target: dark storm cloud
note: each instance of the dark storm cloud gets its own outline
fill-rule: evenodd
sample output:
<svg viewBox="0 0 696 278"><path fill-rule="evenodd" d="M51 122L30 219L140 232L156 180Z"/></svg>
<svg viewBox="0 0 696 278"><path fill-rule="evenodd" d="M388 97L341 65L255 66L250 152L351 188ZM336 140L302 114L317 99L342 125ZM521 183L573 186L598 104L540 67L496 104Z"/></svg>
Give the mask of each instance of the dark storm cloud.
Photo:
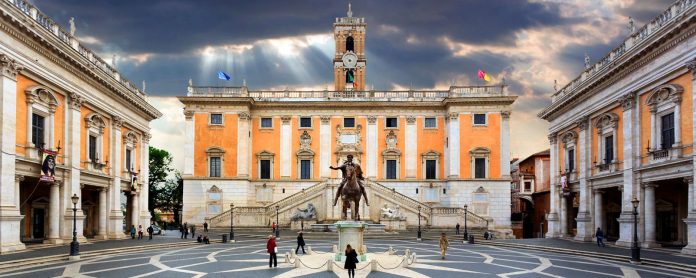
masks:
<svg viewBox="0 0 696 278"><path fill-rule="evenodd" d="M209 45L249 43L261 39L285 36L330 32L334 18L345 15L347 1L305 0L299 1L192 1L158 0L145 1L131 0L111 1L55 0L34 0L40 9L65 25L70 17L75 17L79 35L88 34L108 43L110 47L125 53L181 53ZM561 23L556 6L549 4L528 3L517 0L469 1L444 0L435 2L418 0L398 1L377 1L359 0L353 2L355 16L365 17L370 26L384 24L396 26L407 33L428 39L444 36L475 43L504 43L512 41L510 35L517 30L535 26Z"/></svg>

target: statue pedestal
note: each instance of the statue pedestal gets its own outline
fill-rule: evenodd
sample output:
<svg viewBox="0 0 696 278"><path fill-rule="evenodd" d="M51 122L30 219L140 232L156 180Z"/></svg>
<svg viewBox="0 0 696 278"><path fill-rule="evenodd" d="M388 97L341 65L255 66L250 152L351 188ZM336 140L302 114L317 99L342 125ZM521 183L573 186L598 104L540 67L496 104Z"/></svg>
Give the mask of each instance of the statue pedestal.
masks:
<svg viewBox="0 0 696 278"><path fill-rule="evenodd" d="M406 230L406 220L404 219L381 219L379 223L384 225L385 230L390 231L401 231Z"/></svg>
<svg viewBox="0 0 696 278"><path fill-rule="evenodd" d="M365 255L366 250L364 250L363 245L363 234L368 225L364 222L360 221L340 221L333 224L335 225L339 235L339 240L338 249L336 255L336 261L343 261L344 253L348 244L350 244L352 248L356 250L359 255ZM361 260L362 262L365 258L361 256Z"/></svg>
<svg viewBox="0 0 696 278"><path fill-rule="evenodd" d="M291 221L291 230L301 231L306 230L311 230L311 225L313 224L317 224L317 220L313 219L309 219L311 220L295 220Z"/></svg>

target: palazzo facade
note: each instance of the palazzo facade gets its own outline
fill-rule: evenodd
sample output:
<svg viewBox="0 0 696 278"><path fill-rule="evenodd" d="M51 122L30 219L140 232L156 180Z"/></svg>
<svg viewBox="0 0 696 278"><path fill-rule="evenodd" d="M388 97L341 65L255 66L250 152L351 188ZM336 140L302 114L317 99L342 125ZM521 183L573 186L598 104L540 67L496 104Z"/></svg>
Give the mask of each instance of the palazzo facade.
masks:
<svg viewBox="0 0 696 278"><path fill-rule="evenodd" d="M0 1L0 91L1 95L0 116L0 145L2 149L0 169L0 253L26 248L24 242L42 242L59 243L72 239L73 207L71 196L77 196L77 235L82 242L87 238L123 238L125 224L150 224L147 199L149 122L162 115L146 101L146 95L76 39L74 24L67 32L26 0Z"/></svg>
<svg viewBox="0 0 696 278"><path fill-rule="evenodd" d="M353 155L364 171L371 206L362 208L365 220L380 221L380 207L400 207L410 225L416 225L419 207L426 224L437 226L454 226L458 222L463 225L463 206L468 205L469 221L487 221L491 228L510 232L509 126L511 105L517 97L508 95L505 86L453 86L446 90L421 90L387 91L365 90L367 59L365 55L366 27L365 18L353 17L350 8L347 17L336 18L333 28L336 48L332 64L335 80L335 91L274 91L252 90L246 87L213 87L189 85L187 95L178 98L185 105L186 127L183 222L200 223L207 220L212 225L229 225L230 204L236 205L235 225L264 226L275 221L275 212L280 213L280 225L289 225L289 218L296 210L311 203L317 208L319 222L339 220L338 208L331 205L341 174L328 168L343 163L347 155Z"/></svg>
<svg viewBox="0 0 696 278"><path fill-rule="evenodd" d="M548 237L571 237L585 241L593 240L595 229L601 226L607 239L616 241L617 245L630 246L633 233L633 200L638 200L638 237L644 247L665 246L683 246L682 253L696 254L696 212L694 182L694 142L696 138L694 93L696 75L696 0L684 0L676 2L646 25L637 30L631 26L629 35L622 43L595 64L586 63L586 68L580 76L553 94L552 104L540 113L540 117L550 122L551 188L550 212L548 216Z"/></svg>

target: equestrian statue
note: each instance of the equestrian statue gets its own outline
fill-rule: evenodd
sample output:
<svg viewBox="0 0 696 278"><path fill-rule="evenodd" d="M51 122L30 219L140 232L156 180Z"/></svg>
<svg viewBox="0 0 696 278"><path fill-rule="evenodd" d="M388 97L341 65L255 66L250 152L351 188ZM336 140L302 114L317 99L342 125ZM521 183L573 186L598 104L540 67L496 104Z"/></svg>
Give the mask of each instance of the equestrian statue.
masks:
<svg viewBox="0 0 696 278"><path fill-rule="evenodd" d="M365 202L369 207L367 196L362 181L364 179L360 165L353 162L353 155L348 155L346 161L341 166L337 167L330 166L330 169L335 170L341 170L343 179L338 188L334 203L335 207L340 197L343 202L342 218L347 219L347 209L351 207L351 201L354 205L352 216L352 220L360 220L359 211L359 204L361 196L365 198Z"/></svg>

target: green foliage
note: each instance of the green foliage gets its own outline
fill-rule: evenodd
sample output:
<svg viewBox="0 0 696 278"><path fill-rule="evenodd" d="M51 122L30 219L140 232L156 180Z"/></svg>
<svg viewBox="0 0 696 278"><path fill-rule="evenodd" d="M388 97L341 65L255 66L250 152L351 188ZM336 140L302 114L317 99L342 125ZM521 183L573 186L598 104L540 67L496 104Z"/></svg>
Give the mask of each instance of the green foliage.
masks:
<svg viewBox="0 0 696 278"><path fill-rule="evenodd" d="M175 178L167 178L174 169L170 166L173 159L171 155L168 151L150 147L149 150L149 179L148 183L149 187L149 205L148 209L153 217L155 215L154 210L157 209L163 212L175 211L177 205L183 201L183 180L178 170L175 174Z"/></svg>

